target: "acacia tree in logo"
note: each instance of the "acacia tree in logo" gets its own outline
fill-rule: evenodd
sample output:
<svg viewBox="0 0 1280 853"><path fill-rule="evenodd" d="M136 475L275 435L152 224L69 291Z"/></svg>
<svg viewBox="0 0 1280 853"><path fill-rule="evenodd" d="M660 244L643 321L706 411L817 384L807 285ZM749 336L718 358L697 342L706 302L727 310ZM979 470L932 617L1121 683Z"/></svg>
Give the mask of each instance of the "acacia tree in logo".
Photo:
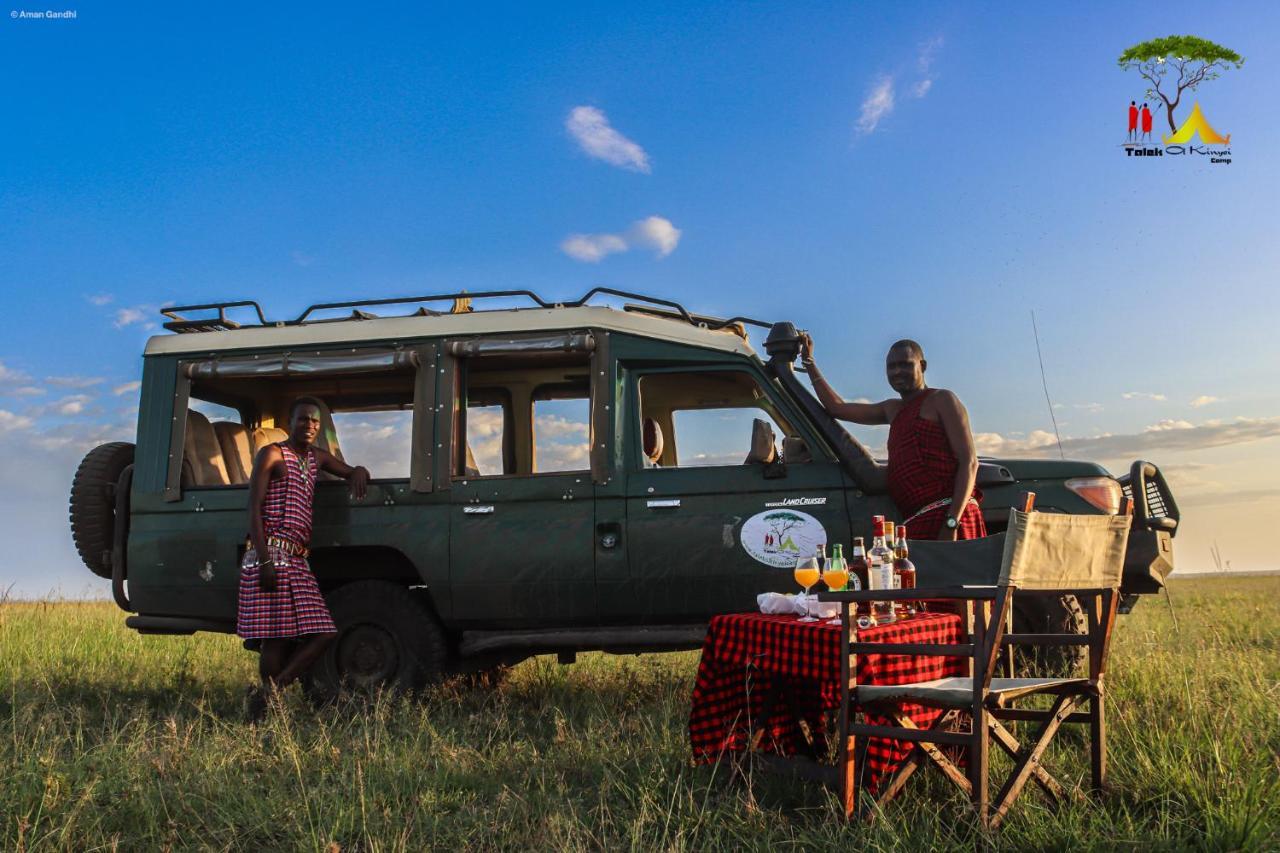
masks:
<svg viewBox="0 0 1280 853"><path fill-rule="evenodd" d="M805 523L805 519L794 513L783 511L767 514L764 519L769 525L778 549L785 550L798 551L796 545L786 535L788 531Z"/></svg>
<svg viewBox="0 0 1280 853"><path fill-rule="evenodd" d="M1131 46L1119 58L1118 63L1123 70L1135 70L1150 84L1145 96L1154 100L1157 96L1164 105L1171 134L1177 132L1174 114L1185 90L1196 91L1201 83L1218 78L1222 71L1241 67L1245 59L1232 50L1207 40L1187 35L1153 39ZM1176 69L1177 77L1173 80L1169 79L1170 69Z"/></svg>

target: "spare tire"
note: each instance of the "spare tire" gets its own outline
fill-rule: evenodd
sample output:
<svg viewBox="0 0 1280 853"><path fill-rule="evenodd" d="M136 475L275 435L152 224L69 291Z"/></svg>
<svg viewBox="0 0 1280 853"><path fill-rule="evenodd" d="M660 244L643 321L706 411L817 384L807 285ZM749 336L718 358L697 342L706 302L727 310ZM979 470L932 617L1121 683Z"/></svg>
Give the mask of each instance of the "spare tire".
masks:
<svg viewBox="0 0 1280 853"><path fill-rule="evenodd" d="M1074 595L1020 595L1015 593L1013 605L1013 630L1018 633L1061 634L1088 634L1088 616ZM1016 677L1072 677L1082 668L1088 658L1088 647L1081 645L1059 646L1015 646Z"/></svg>
<svg viewBox="0 0 1280 853"><path fill-rule="evenodd" d="M111 554L114 545L115 517L115 488L125 468L133 463L136 445L126 442L112 442L95 447L84 457L74 476L70 496L69 515L73 539L79 555L89 569L97 576L110 579L112 575Z"/></svg>

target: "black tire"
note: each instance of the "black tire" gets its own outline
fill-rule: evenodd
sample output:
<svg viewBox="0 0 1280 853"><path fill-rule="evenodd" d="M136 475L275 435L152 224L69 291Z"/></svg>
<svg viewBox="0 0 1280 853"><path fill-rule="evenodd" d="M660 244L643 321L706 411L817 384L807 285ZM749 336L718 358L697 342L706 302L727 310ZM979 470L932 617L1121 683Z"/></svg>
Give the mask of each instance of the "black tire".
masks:
<svg viewBox="0 0 1280 853"><path fill-rule="evenodd" d="M73 539L78 552L87 567L97 576L110 579L112 575L110 555L114 545L115 517L115 487L126 467L134 462L135 445L127 442L112 442L93 448L83 459L74 475L69 502L69 517Z"/></svg>
<svg viewBox="0 0 1280 853"><path fill-rule="evenodd" d="M386 689L398 693L416 691L440 680L446 671L446 641L438 621L422 600L403 587L386 581L360 581L341 586L328 593L326 599L338 631L338 636L304 678L304 688L313 701L321 704L333 701L345 692L357 696L371 696Z"/></svg>
<svg viewBox="0 0 1280 853"><path fill-rule="evenodd" d="M1087 614L1074 596L1015 595L1013 606L1013 630L1018 633L1061 633L1088 634ZM1015 676L1020 677L1069 677L1075 675L1087 661L1088 651L1086 646L1016 646L1015 651Z"/></svg>

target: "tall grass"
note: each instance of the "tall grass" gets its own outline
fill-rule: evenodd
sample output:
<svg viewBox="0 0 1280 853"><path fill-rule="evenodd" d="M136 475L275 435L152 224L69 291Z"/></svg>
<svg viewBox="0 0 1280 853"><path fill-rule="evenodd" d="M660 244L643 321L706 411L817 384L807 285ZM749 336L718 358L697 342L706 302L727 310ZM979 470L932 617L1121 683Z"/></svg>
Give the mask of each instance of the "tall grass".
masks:
<svg viewBox="0 0 1280 853"><path fill-rule="evenodd" d="M367 707L347 705L314 712L296 692L287 696L266 724L255 728L242 723L243 691L253 681L255 659L230 636L142 637L127 630L113 605L96 603L7 603L0 611L0 849L418 850L423 849L761 849L775 847L1065 849L1275 849L1280 842L1280 578L1211 579L1174 582L1178 632L1163 599L1148 599L1119 623L1110 666L1111 793L1100 803L1084 802L1053 812L1029 789L999 833L986 837L974 828L960 799L932 774L919 776L873 827L843 824L830 794L815 787L732 767L691 767L685 727L697 653L625 657L587 655L570 668L540 658L521 665L496 689L468 689L458 683L442 685L419 702L385 699ZM1047 761L1068 780L1087 776L1080 737L1066 733Z"/></svg>

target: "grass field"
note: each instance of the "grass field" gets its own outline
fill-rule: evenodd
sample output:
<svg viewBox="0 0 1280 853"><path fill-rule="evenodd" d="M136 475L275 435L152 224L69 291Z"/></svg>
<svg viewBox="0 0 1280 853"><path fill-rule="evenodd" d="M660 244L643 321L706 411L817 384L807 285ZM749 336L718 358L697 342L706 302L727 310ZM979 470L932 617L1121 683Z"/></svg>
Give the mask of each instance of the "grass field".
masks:
<svg viewBox="0 0 1280 853"><path fill-rule="evenodd" d="M296 691L270 723L254 729L241 722L242 700L257 660L229 636L141 637L123 628L123 614L106 603L8 603L0 612L0 850L183 849L415 850L424 849L698 849L791 847L865 849L1277 849L1280 841L1280 577L1174 581L1177 629L1163 598L1148 598L1118 624L1111 665L1111 792L1101 805L1085 803L1051 814L1033 791L1024 794L1004 829L990 837L975 830L959 799L930 774L913 781L873 828L841 823L830 794L773 776L690 766L685 726L697 653L619 658L592 654L565 668L546 658L525 662L494 690L444 684L422 702L384 701L369 709L343 708L313 711ZM1087 775L1082 752L1066 734L1046 764L1073 780Z"/></svg>

